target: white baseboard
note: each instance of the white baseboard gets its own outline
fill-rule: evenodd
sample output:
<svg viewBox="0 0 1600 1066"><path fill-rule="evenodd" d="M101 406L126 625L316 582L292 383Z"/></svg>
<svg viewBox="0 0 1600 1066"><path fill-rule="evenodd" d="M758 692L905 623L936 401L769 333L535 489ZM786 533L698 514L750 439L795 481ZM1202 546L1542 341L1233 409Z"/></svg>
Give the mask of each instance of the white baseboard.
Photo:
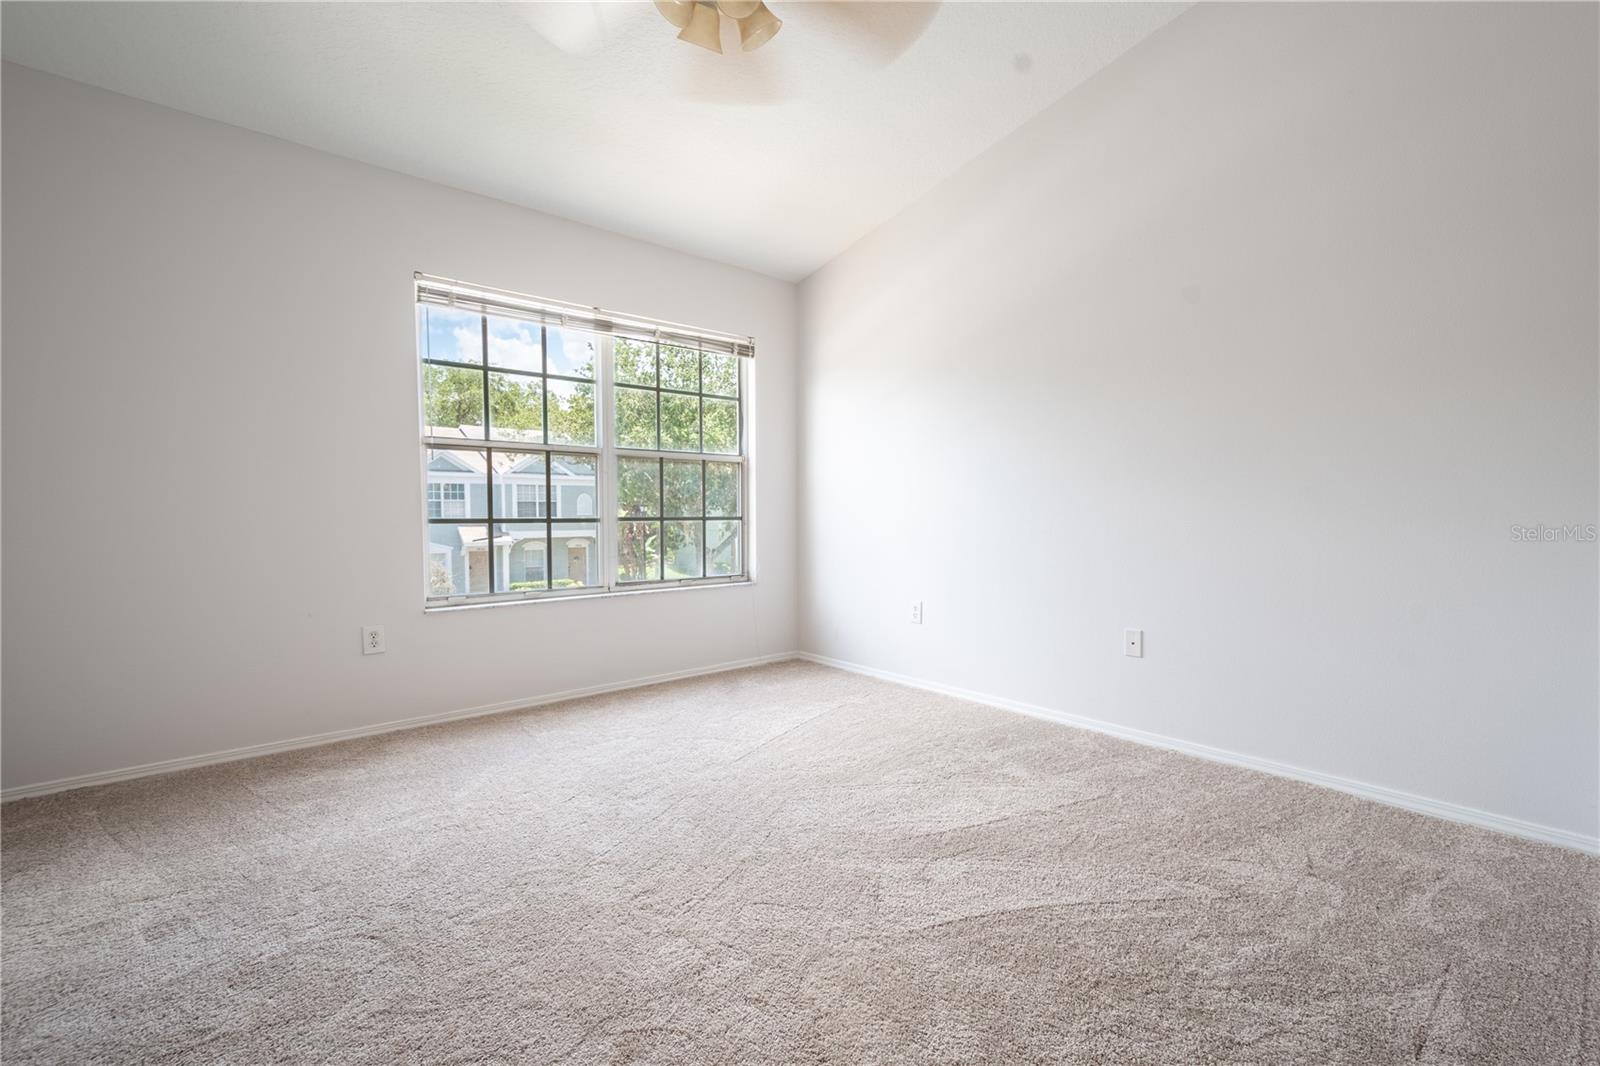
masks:
<svg viewBox="0 0 1600 1066"><path fill-rule="evenodd" d="M1117 737L1139 743L1325 787L1406 810L1592 854L1600 854L1600 839L1564 830L1267 759L1246 755L1067 712L934 682L808 652L785 652L480 706L151 763L109 771L74 776L0 790L0 802L162 774L446 722L525 709L573 699L799 658L842 670Z"/></svg>
<svg viewBox="0 0 1600 1066"><path fill-rule="evenodd" d="M1325 787L1394 807L1592 854L1600 854L1600 839L1547 826L1271 760L1238 753L1067 712L928 681L864 665L801 651L796 657L819 664L899 684L1122 738L1130 741Z"/></svg>
<svg viewBox="0 0 1600 1066"><path fill-rule="evenodd" d="M787 652L688 669L464 709L402 719L372 725L247 746L224 751L160 761L121 769L74 776L0 790L0 802L179 771L203 766L246 759L457 720L509 712L594 695L795 659L799 653Z"/></svg>

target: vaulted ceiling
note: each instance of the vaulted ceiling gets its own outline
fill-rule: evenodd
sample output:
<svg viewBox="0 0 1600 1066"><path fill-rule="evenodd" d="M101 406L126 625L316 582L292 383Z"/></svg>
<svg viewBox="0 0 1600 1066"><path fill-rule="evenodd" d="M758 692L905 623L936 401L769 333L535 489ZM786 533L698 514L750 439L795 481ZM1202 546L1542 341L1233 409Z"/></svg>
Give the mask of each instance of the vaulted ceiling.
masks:
<svg viewBox="0 0 1600 1066"><path fill-rule="evenodd" d="M744 53L727 33L722 56L682 43L650 4L302 3L4 3L4 57L14 62L376 165L553 213L783 278L804 278L946 176L1182 12L1186 6L1131 3L773 3L784 29L760 51Z"/></svg>

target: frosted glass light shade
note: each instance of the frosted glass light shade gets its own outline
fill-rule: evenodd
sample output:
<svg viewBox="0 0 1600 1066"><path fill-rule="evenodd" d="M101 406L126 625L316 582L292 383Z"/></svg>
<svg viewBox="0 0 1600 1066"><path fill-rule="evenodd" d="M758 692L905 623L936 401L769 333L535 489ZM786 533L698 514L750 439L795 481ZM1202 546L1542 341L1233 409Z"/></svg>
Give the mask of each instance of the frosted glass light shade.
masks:
<svg viewBox="0 0 1600 1066"><path fill-rule="evenodd" d="M679 39L721 54L722 50L720 40L720 16L714 3L698 2L692 5L694 9L690 21L678 35Z"/></svg>
<svg viewBox="0 0 1600 1066"><path fill-rule="evenodd" d="M773 37L782 26L782 22L761 2L757 2L754 12L739 21L742 49L747 52L756 50Z"/></svg>
<svg viewBox="0 0 1600 1066"><path fill-rule="evenodd" d="M761 0L717 0L717 6L722 14L737 21L748 17L755 12L761 4Z"/></svg>
<svg viewBox="0 0 1600 1066"><path fill-rule="evenodd" d="M696 5L694 0L654 0L654 5L666 20L680 29L687 27L693 15Z"/></svg>

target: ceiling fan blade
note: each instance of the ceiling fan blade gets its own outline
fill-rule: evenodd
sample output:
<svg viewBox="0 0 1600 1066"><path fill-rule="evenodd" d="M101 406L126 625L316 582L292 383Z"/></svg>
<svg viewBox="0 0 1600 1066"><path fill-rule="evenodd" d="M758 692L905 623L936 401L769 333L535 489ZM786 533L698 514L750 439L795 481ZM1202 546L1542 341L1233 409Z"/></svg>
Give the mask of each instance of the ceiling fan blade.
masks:
<svg viewBox="0 0 1600 1066"><path fill-rule="evenodd" d="M780 5L780 14L793 10L792 20L805 19L815 31L833 37L842 45L861 51L880 64L887 64L899 56L919 38L937 13L940 4L936 2L885 2L881 0L835 0L835 2L812 2Z"/></svg>
<svg viewBox="0 0 1600 1066"><path fill-rule="evenodd" d="M597 52L624 22L634 19L649 7L641 4L597 2L593 0L569 0L565 2L520 3L512 6L533 30L561 52L576 55L587 55Z"/></svg>

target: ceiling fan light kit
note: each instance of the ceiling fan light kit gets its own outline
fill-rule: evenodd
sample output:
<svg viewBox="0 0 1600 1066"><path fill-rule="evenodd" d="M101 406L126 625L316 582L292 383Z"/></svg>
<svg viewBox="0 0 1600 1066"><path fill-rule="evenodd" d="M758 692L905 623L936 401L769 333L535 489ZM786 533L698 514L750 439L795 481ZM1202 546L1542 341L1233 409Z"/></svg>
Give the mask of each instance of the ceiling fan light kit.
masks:
<svg viewBox="0 0 1600 1066"><path fill-rule="evenodd" d="M758 0L751 15L738 20L743 51L753 51L775 36L783 24L763 3Z"/></svg>
<svg viewBox="0 0 1600 1066"><path fill-rule="evenodd" d="M681 30L687 27L698 5L692 0L654 0L654 5L667 21Z"/></svg>
<svg viewBox="0 0 1600 1066"><path fill-rule="evenodd" d="M713 4L696 2L693 6L693 11L689 22L678 35L679 39L721 54L720 33L720 19L716 8Z"/></svg>
<svg viewBox="0 0 1600 1066"><path fill-rule="evenodd" d="M724 15L738 24L742 50L753 51L774 37L783 24L761 0L654 0L656 8L669 23L680 29L679 39L718 53L722 53L720 20Z"/></svg>

